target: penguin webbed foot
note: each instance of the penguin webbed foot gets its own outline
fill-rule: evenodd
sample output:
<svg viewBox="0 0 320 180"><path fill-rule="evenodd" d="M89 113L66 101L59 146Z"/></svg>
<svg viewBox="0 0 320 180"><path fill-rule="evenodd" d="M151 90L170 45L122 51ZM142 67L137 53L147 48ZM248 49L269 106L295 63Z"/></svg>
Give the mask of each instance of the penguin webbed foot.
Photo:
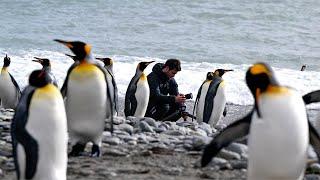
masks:
<svg viewBox="0 0 320 180"><path fill-rule="evenodd" d="M101 153L100 148L98 145L94 144L93 144L91 153L91 157L100 157L101 156L100 151Z"/></svg>
<svg viewBox="0 0 320 180"><path fill-rule="evenodd" d="M77 156L81 156L84 151L85 147L85 144L82 144L78 143L73 146L71 151L68 155L68 156L73 157Z"/></svg>

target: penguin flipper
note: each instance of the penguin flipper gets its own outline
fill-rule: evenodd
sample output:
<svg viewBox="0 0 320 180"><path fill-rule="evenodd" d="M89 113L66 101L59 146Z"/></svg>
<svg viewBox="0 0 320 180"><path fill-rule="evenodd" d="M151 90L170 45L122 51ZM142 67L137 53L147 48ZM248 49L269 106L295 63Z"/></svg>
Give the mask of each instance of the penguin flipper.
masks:
<svg viewBox="0 0 320 180"><path fill-rule="evenodd" d="M320 102L320 90L316 90L318 91L315 91L308 93L303 96L303 101L304 99L305 104L308 104L316 102Z"/></svg>
<svg viewBox="0 0 320 180"><path fill-rule="evenodd" d="M20 99L21 95L21 91L19 85L18 84L11 74L9 73L11 80L15 87L17 91L17 99Z"/></svg>
<svg viewBox="0 0 320 180"><path fill-rule="evenodd" d="M125 96L125 103L124 112L126 117L134 115L134 114L131 113L135 111L135 108L133 111L133 106L132 102L131 102L133 98L131 97L134 96L136 89L137 88L136 83L138 80L139 79L132 78L128 86Z"/></svg>
<svg viewBox="0 0 320 180"><path fill-rule="evenodd" d="M241 137L245 136L249 133L251 120L253 112L253 110L251 113L239 120L231 124L227 127L210 142L205 148L202 157L201 162L201 166L204 167L208 164L209 164L213 157L217 155L222 148L227 146L233 141Z"/></svg>
<svg viewBox="0 0 320 180"><path fill-rule="evenodd" d="M118 96L118 90L116 82L113 74L112 71L107 69L108 73L111 75L112 79L112 83L114 90L114 97L115 109L118 116L119 111Z"/></svg>
<svg viewBox="0 0 320 180"><path fill-rule="evenodd" d="M320 137L317 131L310 122L311 121L308 121L309 129L309 133L310 143L313 147L317 155L318 159L319 162L320 160Z"/></svg>
<svg viewBox="0 0 320 180"><path fill-rule="evenodd" d="M109 83L108 82L107 77L107 73L109 73L106 69L98 64L95 64L95 66L99 68L103 73L105 78L105 80L107 87L107 99L111 100L110 101L109 105L111 106L109 107L111 112L109 113L111 113L110 116L110 120L111 126L110 124L111 130L110 129L111 133L112 135L113 133L113 120L114 110L113 106L114 106L113 98L111 98L111 94L110 89L111 88ZM107 113L106 116L107 118Z"/></svg>
<svg viewBox="0 0 320 180"><path fill-rule="evenodd" d="M14 161L16 168L18 178L19 180L20 175L19 168L17 168L18 166L17 153L17 144L20 143L23 147L25 151L26 157L26 166L25 175L26 179L32 179L36 171L38 159L38 145L34 138L26 131L25 127L27 122L29 105L33 94L35 89L34 87L28 86L23 90L21 98L16 108L16 112L13 118L11 125L11 131L13 150Z"/></svg>
<svg viewBox="0 0 320 180"><path fill-rule="evenodd" d="M70 67L67 72L67 75L60 91L62 95L63 98L65 98L67 93L67 87L69 78L71 71L80 63L74 62L76 63L73 63Z"/></svg>
<svg viewBox="0 0 320 180"><path fill-rule="evenodd" d="M23 146L25 150L26 156L26 166L25 175L26 179L32 179L35 174L37 168L38 158L38 144L35 140L29 133L25 132L26 133L20 134L24 136L23 140L21 143Z"/></svg>

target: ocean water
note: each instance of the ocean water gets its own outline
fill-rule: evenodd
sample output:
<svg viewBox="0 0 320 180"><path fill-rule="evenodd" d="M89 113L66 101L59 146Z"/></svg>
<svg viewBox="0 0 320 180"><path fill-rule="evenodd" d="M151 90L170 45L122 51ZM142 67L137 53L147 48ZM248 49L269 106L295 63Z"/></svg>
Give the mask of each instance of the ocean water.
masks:
<svg viewBox="0 0 320 180"><path fill-rule="evenodd" d="M61 88L69 66L74 62L63 54L71 52L66 48L52 39L75 40L80 40L91 44L93 48L93 55L97 57L111 57L115 61L114 70L120 97L124 97L127 86L134 73L138 62L154 60L161 63L170 58L179 58L182 62L182 71L177 74L176 78L181 93L187 93L191 92L195 95L207 72L220 68L234 69L234 72L225 73L224 78L226 82L227 102L235 104L248 105L254 102L244 81L245 73L250 65L258 61L266 62L272 66L280 83L297 89L301 94L320 89L320 0L293 0L287 1L261 0L257 1L247 0L218 0L214 1L206 0L177 1L157 0L121 0L117 1L107 0L76 1L50 0L35 1L31 0L1 0L0 5L1 16L0 21L0 56L4 57L6 53L11 57L12 62L9 70L22 88L26 85L28 76L33 70L42 67L38 64L31 61L34 56L48 58L52 61L52 68ZM303 64L307 65L306 71L301 72L300 69ZM146 74L150 73L153 63L145 70Z"/></svg>

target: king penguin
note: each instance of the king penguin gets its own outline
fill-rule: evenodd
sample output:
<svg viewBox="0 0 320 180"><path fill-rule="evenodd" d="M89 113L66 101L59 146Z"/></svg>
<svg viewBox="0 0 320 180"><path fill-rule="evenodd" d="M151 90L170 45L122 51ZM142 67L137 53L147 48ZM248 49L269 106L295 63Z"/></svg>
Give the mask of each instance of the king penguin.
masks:
<svg viewBox="0 0 320 180"><path fill-rule="evenodd" d="M52 80L52 82L49 82L55 85L57 88L58 86L56 79L51 70L51 65L50 60L46 58L42 58L34 57L34 61L33 59L32 61L40 63L42 65L42 69L48 73Z"/></svg>
<svg viewBox="0 0 320 180"><path fill-rule="evenodd" d="M119 111L118 102L118 90L114 75L113 70L113 60L110 58L95 58L98 60L103 62L104 63L104 67L107 71L108 72L107 77L107 81L110 87L111 87L110 89L111 97L113 98L114 106L114 111L118 116Z"/></svg>
<svg viewBox="0 0 320 180"><path fill-rule="evenodd" d="M246 82L254 98L254 108L250 113L241 119L236 121L228 126L219 133L204 150L201 162L202 166L206 166L217 153L223 148L238 138L243 137L249 134L248 141L248 174L247 179L252 180L266 180L273 179L278 180L282 179L299 180L303 179L306 165L307 155L307 149L310 142L313 146L319 158L320 152L320 138L315 129L308 120L305 105L301 96L294 90L279 84L270 66L264 63L256 63L247 70L246 77Z"/></svg>
<svg viewBox="0 0 320 180"><path fill-rule="evenodd" d="M148 62L141 62L137 65L136 72L134 76L131 80L128 86L125 96L125 107L124 112L126 117L131 116L140 117L144 117L146 112L149 100L150 91L146 76L143 71L150 64L154 62L155 61L152 61Z"/></svg>
<svg viewBox="0 0 320 180"><path fill-rule="evenodd" d="M4 58L4 61L3 66L1 70L0 79L0 98L1 106L4 108L8 108L15 109L21 95L21 92L19 86L14 78L8 71L9 66L11 61L10 59L11 58L6 55Z"/></svg>
<svg viewBox="0 0 320 180"><path fill-rule="evenodd" d="M114 103L112 100L107 81L107 74L106 70L92 59L91 52L91 45L78 41L72 41L54 40L65 45L75 54L78 62L75 62L69 69L61 90L63 97L65 97L65 101L68 123L69 136L71 140L72 149L69 155L72 156L79 156L83 151L88 141L93 143L91 154L91 156L100 156L100 150L102 138L102 134L105 126L105 119L110 117L111 127L111 131L113 131L113 108Z"/></svg>
<svg viewBox="0 0 320 180"><path fill-rule="evenodd" d="M21 98L17 106L16 111L11 124L11 132L13 148L13 153L17 176L18 180L32 179L33 180L66 180L67 168L67 145L68 141L67 128L67 120L66 113L61 94L58 88L52 84L51 85L52 80L48 73L43 70L34 70L29 77L29 85L23 90Z"/></svg>
<svg viewBox="0 0 320 180"><path fill-rule="evenodd" d="M210 124L212 128L213 127L217 124L222 115L224 115L225 116L227 112L226 107L226 101L225 84L222 78L222 77L226 72L233 71L233 70L218 69L213 72L208 72L207 75L206 80L203 82L198 91L194 106L194 109L196 109L196 118L199 123L204 122Z"/></svg>

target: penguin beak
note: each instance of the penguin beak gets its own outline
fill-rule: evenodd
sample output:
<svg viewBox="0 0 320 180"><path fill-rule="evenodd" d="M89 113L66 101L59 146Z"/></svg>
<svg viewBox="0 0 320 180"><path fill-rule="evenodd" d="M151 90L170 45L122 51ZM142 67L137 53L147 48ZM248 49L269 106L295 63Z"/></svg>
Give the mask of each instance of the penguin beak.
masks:
<svg viewBox="0 0 320 180"><path fill-rule="evenodd" d="M102 61L104 60L104 58L100 58L96 57L95 59Z"/></svg>
<svg viewBox="0 0 320 180"><path fill-rule="evenodd" d="M102 62L104 62L105 58L94 58Z"/></svg>
<svg viewBox="0 0 320 180"><path fill-rule="evenodd" d="M37 57L33 57L36 58L31 61L37 62L41 64L42 63L42 59Z"/></svg>
<svg viewBox="0 0 320 180"><path fill-rule="evenodd" d="M76 56L75 56L68 54L64 54L67 56L71 58L75 61L76 61Z"/></svg>
<svg viewBox="0 0 320 180"><path fill-rule="evenodd" d="M37 62L41 64L41 61L39 60L33 60L31 61Z"/></svg>
<svg viewBox="0 0 320 180"><path fill-rule="evenodd" d="M147 62L146 65L148 65L156 61L149 61L151 62Z"/></svg>
<svg viewBox="0 0 320 180"><path fill-rule="evenodd" d="M72 47L73 49L73 45L69 42L57 39L55 39L53 40L64 45L71 49Z"/></svg>
<svg viewBox="0 0 320 180"><path fill-rule="evenodd" d="M230 70L223 70L226 72L235 71L232 69L228 69Z"/></svg>

